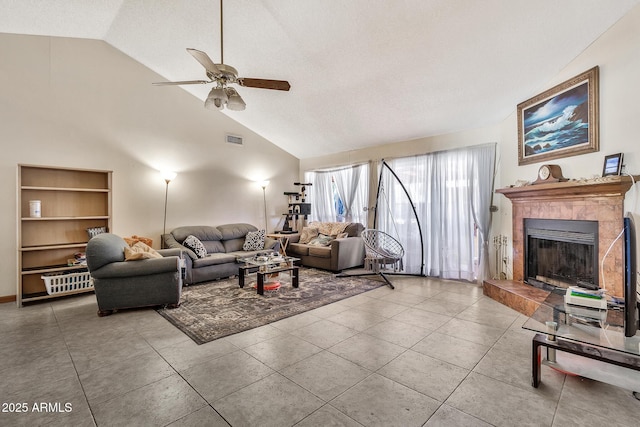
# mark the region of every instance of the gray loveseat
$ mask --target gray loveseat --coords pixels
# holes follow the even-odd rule
[[[361,266],[364,264],[365,251],[363,239],[359,236],[365,227],[359,223],[351,223],[346,226],[342,232],[347,234],[347,237],[333,238],[327,246],[322,246],[304,243],[300,243],[301,234],[292,234],[289,238],[289,243],[287,247],[287,255],[300,258],[303,266],[323,269],[338,272],[350,268]],[[309,223],[310,229],[323,223]]]
[[[255,226],[243,223],[215,226],[185,226],[176,228],[167,234],[163,235],[163,241],[166,248],[183,250],[186,267],[185,284],[193,284],[238,275],[238,258],[247,257],[263,252],[278,251],[280,247],[279,241],[266,237],[264,249],[245,251],[243,247],[247,233],[258,231]],[[201,241],[207,252],[205,257],[199,258],[194,251],[183,245],[186,238],[191,235]]]
[[[104,233],[91,238],[88,243],[86,249],[87,266],[94,281],[94,286],[98,307],[98,316],[105,316],[111,314],[114,310],[140,307],[165,305],[171,307],[179,306],[182,287],[182,278],[180,266],[180,250],[160,250],[161,258],[147,259],[132,261],[125,261],[124,249],[129,246],[124,239],[116,235],[108,233]]]

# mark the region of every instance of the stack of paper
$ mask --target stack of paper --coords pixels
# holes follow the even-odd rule
[[[565,297],[565,303],[568,304],[576,305],[606,310],[607,308],[607,302],[603,289],[593,290],[577,287],[569,287],[566,292]]]

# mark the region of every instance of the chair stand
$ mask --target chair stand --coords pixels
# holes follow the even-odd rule
[[[345,277],[349,276],[354,277],[362,276],[379,275],[392,289],[396,289],[385,275],[386,267],[390,265],[395,273],[403,270],[403,262],[404,250],[401,244],[391,236],[379,230],[371,229],[366,229],[361,234],[365,248],[365,252],[364,267],[372,273],[348,274],[341,273],[335,277]]]
[[[374,273],[376,272],[360,273],[353,274],[347,273],[341,273],[335,275],[336,278],[353,277],[379,276],[382,277],[382,278],[391,289],[396,289],[384,273],[380,272]]]

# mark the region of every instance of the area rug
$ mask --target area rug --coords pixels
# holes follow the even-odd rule
[[[200,345],[233,334],[261,326],[341,300],[386,285],[381,281],[360,277],[346,277],[336,278],[335,274],[315,269],[301,268],[299,288],[293,288],[287,275],[283,276],[282,285],[277,291],[266,291],[263,296],[257,294],[250,276],[244,288],[239,288],[237,277],[184,287],[180,307],[173,309],[158,309],[158,313]]]

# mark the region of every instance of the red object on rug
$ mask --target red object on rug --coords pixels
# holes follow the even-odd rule
[[[265,283],[264,284],[264,290],[267,291],[273,291],[277,290],[281,287],[281,283],[279,282],[267,282]],[[255,289],[257,288],[257,284],[254,284],[253,288]]]

